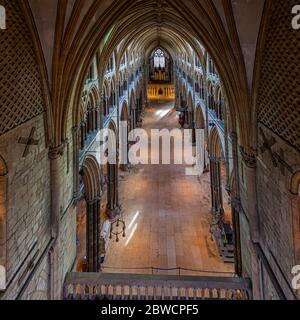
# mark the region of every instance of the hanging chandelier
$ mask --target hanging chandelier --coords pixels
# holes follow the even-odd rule
[[[110,235],[110,239],[112,239],[114,235],[116,238],[116,242],[118,243],[120,239],[121,234],[124,239],[126,236],[126,225],[124,220],[123,219],[122,214],[119,218],[111,223]]]

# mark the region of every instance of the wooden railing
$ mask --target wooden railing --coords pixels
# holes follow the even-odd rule
[[[143,275],[121,274],[113,274],[101,273],[97,274],[89,273],[69,273],[66,278],[64,286],[64,299],[69,300],[98,300],[102,299],[121,300],[215,300],[252,300],[251,282],[249,279],[235,278],[204,277],[190,276],[167,276]]]

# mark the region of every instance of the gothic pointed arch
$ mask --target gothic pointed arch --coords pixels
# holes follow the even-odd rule
[[[205,117],[204,115],[201,107],[199,103],[196,108],[196,114],[195,121],[196,129],[205,129]]]
[[[214,126],[211,131],[210,133],[209,142],[209,150],[211,157],[219,161],[224,157],[224,148],[223,148],[219,133],[216,127]]]
[[[86,252],[88,268],[88,272],[99,272],[101,267],[100,256],[100,240],[101,230],[100,211],[101,189],[101,180],[100,167],[98,162],[95,156],[91,155],[87,155],[83,164],[81,172],[83,182],[84,186],[84,194],[86,202],[86,206],[87,210],[86,215]]]
[[[92,155],[88,155],[85,159],[85,160],[82,167],[82,174],[84,186],[84,193],[87,200],[91,201],[101,195],[100,171],[100,167],[98,162],[96,158]]]

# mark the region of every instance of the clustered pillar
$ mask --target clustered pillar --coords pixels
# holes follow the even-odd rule
[[[100,254],[101,256],[100,247],[101,226],[100,219],[100,210],[101,200],[100,196],[92,200],[86,199],[87,207],[87,234],[86,232],[87,238],[87,254],[88,272],[97,272],[101,271],[101,267]]]
[[[215,159],[211,159],[210,162],[211,185],[212,191],[212,210],[214,214],[223,214],[224,211],[223,206],[222,194],[221,173],[221,164],[219,160]]]
[[[112,164],[108,163],[107,166],[107,213],[110,219],[113,220],[117,218],[119,216],[120,212],[120,208],[118,192],[118,165],[116,164]]]
[[[60,299],[61,295],[60,274],[60,267],[59,263],[60,255],[60,245],[59,232],[61,197],[61,183],[60,178],[61,174],[60,169],[60,164],[61,158],[64,152],[64,146],[63,144],[55,148],[51,148],[49,152],[50,165],[51,181],[51,235],[53,240],[53,244],[50,253],[51,266],[50,270],[51,284],[51,299]]]

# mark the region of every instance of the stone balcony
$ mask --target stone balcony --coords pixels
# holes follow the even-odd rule
[[[64,300],[99,300],[103,299],[116,300],[252,300],[252,293],[251,283],[250,279],[236,278],[210,277],[196,276],[146,275],[120,274],[97,273],[69,273],[66,278],[64,285]]]

